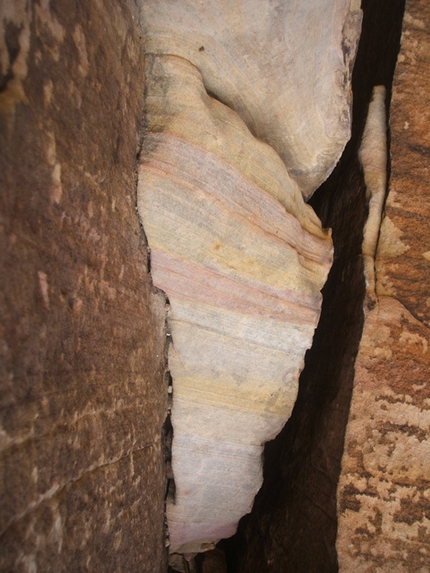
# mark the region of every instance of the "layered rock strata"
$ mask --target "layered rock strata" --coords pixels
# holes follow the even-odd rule
[[[249,511],[262,481],[261,457],[263,444],[277,434],[289,416],[297,394],[297,381],[319,317],[322,289],[331,263],[331,242],[311,208],[303,202],[334,166],[349,136],[349,74],[360,26],[360,11],[346,2],[323,3],[312,9],[303,3],[233,3],[227,7],[182,3],[146,2],[143,7],[146,60],[146,117],[148,129],[142,150],[139,177],[138,207],[151,251],[151,266],[154,283],[166,293],[170,304],[168,319],[171,338],[169,364],[174,387],[172,415],[173,435],[172,461],[176,490],[166,506],[172,552],[195,553],[212,547],[215,541],[233,535],[240,517]],[[333,16],[327,29],[304,42],[301,31],[318,19],[327,8]]]
[[[318,319],[322,289],[331,261],[331,241],[311,208],[304,203],[298,185],[292,180],[279,156],[267,145],[254,138],[236,112],[207,95],[200,72],[185,59],[169,56],[147,56],[147,111],[148,132],[143,146],[139,175],[138,206],[151,250],[151,267],[154,284],[164,290],[170,302],[169,323],[171,338],[169,365],[174,387],[172,421],[174,434],[172,455],[176,494],[167,511],[172,551],[189,553],[208,548],[213,541],[232,535],[241,516],[249,511],[262,480],[261,458],[263,442],[276,436],[289,416],[297,394],[297,380]]]
[[[337,545],[341,573],[375,571],[424,572],[429,570],[430,484],[430,396],[428,383],[430,374],[430,319],[428,289],[430,240],[428,228],[430,188],[428,182],[429,135],[427,130],[430,86],[428,73],[429,51],[429,7],[425,1],[411,0],[406,3],[401,49],[395,74],[390,118],[392,162],[391,176],[376,258],[376,307],[366,313],[364,330],[356,365],[355,383],[338,492],[339,526]]]

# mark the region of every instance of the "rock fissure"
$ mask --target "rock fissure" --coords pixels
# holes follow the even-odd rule
[[[25,573],[43,571],[166,572],[169,547],[175,566],[186,573],[357,573],[380,572],[425,573],[429,572],[430,379],[429,215],[429,1],[409,0],[397,0],[363,0],[364,19],[358,56],[353,63],[361,18],[359,0],[237,0],[217,2],[146,0],[5,0],[0,3],[0,310],[0,475],[0,571]],[[359,151],[374,86],[384,86],[388,116],[388,195],[379,187],[376,211]],[[144,177],[153,225],[141,224],[136,214],[136,193]],[[321,254],[330,242],[320,226],[333,228],[334,262],[324,290],[318,329],[319,289],[331,258]],[[239,516],[253,505],[252,512],[240,522],[237,534],[207,552],[216,540],[233,531]],[[292,412],[280,436],[266,445],[264,470],[258,464],[264,441],[275,434]],[[192,497],[195,501],[183,527],[177,519]],[[350,114],[350,76],[353,67],[354,112]],[[178,547],[183,531],[195,545]],[[167,538],[163,507],[170,518],[171,539]],[[159,287],[165,283],[171,286],[168,302]],[[401,52],[392,78],[402,26]],[[264,483],[253,504],[252,498],[264,473]],[[301,198],[314,207],[322,226]],[[297,395],[297,378],[307,353]],[[157,233],[169,239],[152,244]],[[352,121],[352,140],[344,147]]]
[[[348,420],[355,371],[354,366],[359,347],[364,318],[363,305],[365,294],[364,270],[362,253],[363,231],[368,212],[364,180],[358,154],[373,87],[381,83],[387,88],[387,102],[391,96],[391,83],[398,50],[404,4],[400,2],[389,6],[386,2],[363,1],[363,27],[353,74],[353,126],[352,137],[332,175],[315,194],[310,201],[325,226],[333,228],[334,263],[323,291],[322,314],[300,379],[299,394],[290,420],[277,438],[266,446],[264,482],[250,515],[243,518],[236,536],[224,543],[229,573],[274,572],[281,570],[287,573],[301,571],[336,572],[339,568],[336,546],[338,528],[337,519],[337,490],[343,450],[343,438]],[[376,224],[376,237],[380,230]]]

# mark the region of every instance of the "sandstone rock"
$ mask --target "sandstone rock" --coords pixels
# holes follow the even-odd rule
[[[341,573],[377,571],[421,572],[428,571],[429,558],[430,492],[430,395],[428,383],[430,372],[429,340],[430,310],[428,291],[430,237],[428,226],[430,211],[430,188],[428,182],[429,136],[427,126],[430,92],[430,80],[428,74],[429,48],[429,6],[424,0],[409,0],[406,5],[401,49],[395,74],[390,118],[392,163],[389,189],[376,260],[376,292],[379,299],[374,309],[366,315],[364,331],[356,366],[356,378],[339,485],[339,530],[337,546]]]
[[[154,284],[166,293],[171,306],[168,318],[172,341],[169,351],[169,366],[173,380],[173,440],[172,463],[176,489],[175,498],[168,503],[167,514],[172,552],[193,553],[210,548],[214,542],[234,534],[239,518],[249,511],[262,481],[261,462],[263,443],[277,434],[289,416],[296,397],[298,377],[319,316],[321,290],[331,263],[331,241],[311,208],[304,203],[297,183],[290,177],[281,159],[271,147],[254,138],[237,113],[207,95],[199,70],[184,58],[169,56],[147,56],[146,115],[148,130],[143,146],[139,171],[138,207],[151,250],[151,267]]]
[[[177,493],[167,508],[172,552],[194,553],[211,547],[212,542],[232,534],[240,517],[249,510],[261,482],[262,443],[275,436],[289,416],[297,392],[297,380],[319,316],[320,294],[330,263],[330,243],[314,213],[303,202],[333,168],[350,134],[350,73],[361,23],[361,12],[356,2],[323,2],[299,7],[297,2],[234,2],[220,7],[214,3],[198,4],[184,0],[177,2],[143,2],[142,17],[147,64],[146,117],[148,124],[139,173],[139,210],[151,250],[151,266],[154,284],[165,291],[170,302],[169,323],[172,339],[168,358],[174,386],[172,421],[174,431],[172,463]],[[326,27],[319,25],[320,18],[330,12]]]
[[[341,572],[364,572],[376,570],[387,571],[424,571],[429,562],[428,552],[430,497],[429,477],[430,473],[430,403],[428,389],[430,370],[428,329],[411,315],[395,298],[382,296],[374,310],[367,315],[357,363],[353,398],[345,445],[339,489],[339,524],[337,546]]]
[[[317,2],[298,0],[281,1],[237,0],[226,3],[181,0],[175,2],[151,0],[141,3],[145,52],[149,53],[178,55],[195,65],[201,72],[206,89],[240,115],[254,135],[270,144],[283,159],[292,177],[298,182],[305,197],[309,197],[326,178],[337,162],[350,135],[350,107],[351,103],[350,76],[361,25],[360,1],[354,0],[321,0]]]
[[[363,233],[362,251],[364,262],[364,271],[366,283],[367,306],[374,306],[376,299],[375,270],[375,259],[386,193],[387,177],[387,139],[386,134],[387,128],[385,107],[386,91],[385,86],[376,86],[373,91],[360,149],[359,156],[363,171],[369,210]]]
[[[261,482],[262,443],[275,436],[289,416],[297,392],[297,380],[319,316],[320,294],[331,260],[331,244],[314,213],[303,202],[334,167],[350,134],[350,73],[360,29],[361,12],[356,1],[328,1],[310,5],[303,2],[235,2],[222,6],[182,1],[174,3],[153,1],[142,3],[143,42],[147,53],[146,119],[148,124],[139,173],[139,210],[151,250],[151,267],[155,285],[167,293],[170,304],[169,323],[172,339],[168,358],[174,386],[172,421],[174,431],[172,464],[177,493],[167,508],[172,552],[192,553],[210,548],[213,542],[233,534],[239,518],[248,511]],[[328,26],[318,25],[329,11]]]
[[[0,96],[0,384],[0,571],[5,572],[160,572],[166,569],[164,530],[164,478],[161,430],[167,407],[167,389],[164,382],[164,301],[153,294],[147,270],[146,249],[135,208],[136,195],[135,164],[142,122],[144,79],[143,57],[136,28],[137,16],[132,2],[40,1],[3,0],[0,4],[1,91]]]

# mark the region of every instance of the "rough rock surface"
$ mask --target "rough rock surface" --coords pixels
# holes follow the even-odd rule
[[[428,127],[430,103],[430,78],[428,73],[430,58],[430,10],[426,0],[409,0],[406,5],[401,48],[395,75],[390,117],[392,168],[384,219],[381,228],[376,264],[376,289],[378,301],[374,309],[366,313],[364,332],[356,365],[356,377],[338,494],[339,511],[338,554],[341,573],[379,572],[424,573],[430,571],[430,393],[429,389],[430,367],[430,304],[429,293],[430,239],[428,221],[430,216],[429,153],[430,143]]]
[[[241,520],[236,537],[225,543],[228,570],[244,573],[298,573],[337,573],[339,568],[336,554],[337,514],[336,494],[354,374],[354,363],[362,334],[364,286],[362,247],[366,208],[365,186],[358,158],[367,111],[373,88],[377,85],[391,85],[400,37],[403,9],[402,0],[364,0],[363,5],[363,28],[353,74],[354,105],[352,138],[331,177],[312,197],[311,202],[326,227],[332,228],[334,248],[334,262],[324,289],[321,318],[300,379],[298,398],[290,419],[278,437],[265,447],[264,484],[256,498],[252,512]]]
[[[331,262],[332,246],[329,232],[323,230],[313,210],[304,203],[298,186],[273,148],[253,137],[239,115],[207,94],[199,70],[183,58],[172,56],[147,56],[146,116],[148,131],[143,144],[139,173],[138,206],[151,250],[151,267],[154,283],[166,293],[170,304],[168,321],[172,342],[169,348],[169,366],[173,381],[172,423],[173,427],[172,465],[175,482],[175,497],[166,507],[172,552],[193,553],[209,548],[212,543],[232,535],[240,518],[249,511],[262,481],[262,454],[264,442],[276,436],[289,416],[297,395],[297,381],[319,317],[321,293]]]
[[[350,76],[361,25],[360,0],[322,0],[310,2],[302,0],[235,0],[228,2],[197,2],[193,0],[166,1],[147,0],[142,3],[144,45],[146,53],[178,55],[192,63],[201,71],[206,89],[239,114],[254,135],[271,145],[283,159],[291,175],[299,184],[304,196],[309,197],[334,168],[350,136],[350,109],[351,103]]]
[[[164,301],[153,295],[147,272],[146,248],[135,210],[136,192],[135,158],[138,149],[144,86],[143,59],[136,29],[137,16],[132,2],[69,0],[59,2],[11,0],[0,2],[0,41],[2,82],[0,96],[0,276],[1,287],[0,366],[1,370],[0,435],[0,571],[5,572],[157,572],[166,570],[163,527],[164,481],[160,433],[166,409],[163,357],[164,349]]]

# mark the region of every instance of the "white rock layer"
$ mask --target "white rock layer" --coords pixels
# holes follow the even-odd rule
[[[350,75],[361,27],[360,0],[230,0],[226,2],[211,0],[200,2],[193,0],[145,0],[142,4],[143,39],[146,53],[178,55],[194,64],[201,72],[206,89],[240,115],[255,136],[270,144],[284,160],[290,174],[299,184],[302,192],[306,198],[326,179],[337,162],[350,136]]]

